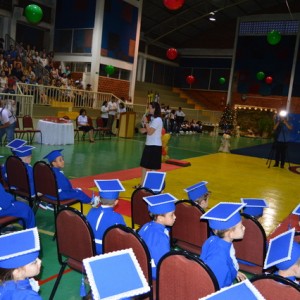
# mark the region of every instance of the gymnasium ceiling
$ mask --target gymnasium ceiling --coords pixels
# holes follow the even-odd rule
[[[185,0],[185,4],[179,9],[175,11],[171,11],[165,7],[162,0],[143,0],[143,5],[141,31],[141,39],[149,45],[159,45],[166,48],[170,47],[179,48],[202,48],[227,49],[233,47],[237,18],[253,15],[264,14],[288,14],[292,20],[294,14],[300,12],[300,0]],[[214,12],[215,22],[210,21],[211,12]]]

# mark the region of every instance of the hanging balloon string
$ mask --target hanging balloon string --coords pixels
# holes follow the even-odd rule
[[[292,20],[293,18],[293,16],[290,9],[289,5],[288,0],[286,0],[286,5],[290,14],[291,18]]]

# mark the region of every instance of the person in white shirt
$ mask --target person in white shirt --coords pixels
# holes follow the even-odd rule
[[[147,133],[146,141],[142,156],[140,163],[142,170],[142,175],[140,184],[133,188],[139,188],[143,182],[146,174],[147,170],[157,170],[161,169],[162,145],[162,133],[163,123],[161,117],[161,110],[160,106],[158,102],[151,102],[149,105],[149,113],[151,116],[151,120],[152,121],[148,122],[147,116],[144,116],[142,121],[144,125],[144,127],[140,129],[140,133]]]
[[[176,130],[176,133],[179,133],[181,126],[182,122],[183,123],[185,115],[185,113],[183,112],[181,107],[179,107],[177,111],[175,113]]]
[[[93,143],[95,142],[94,137],[94,129],[93,127],[89,122],[88,118],[86,114],[86,110],[85,109],[81,109],[80,111],[80,115],[77,118],[78,129],[79,129],[85,132],[86,133],[87,131],[89,135],[89,139],[91,143]]]
[[[104,129],[105,128],[107,127],[108,119],[108,102],[106,101],[104,101],[102,106],[101,109],[101,116],[103,124]]]
[[[115,97],[112,97],[110,101],[108,103],[108,122],[107,127],[109,128],[112,135],[114,135],[116,134],[113,134],[112,129],[116,113],[117,113],[117,109],[118,109]]]

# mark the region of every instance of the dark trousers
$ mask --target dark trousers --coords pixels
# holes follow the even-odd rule
[[[280,165],[283,167],[285,163],[287,147],[287,142],[277,142],[279,141],[275,142],[275,164],[278,166],[280,161]]]

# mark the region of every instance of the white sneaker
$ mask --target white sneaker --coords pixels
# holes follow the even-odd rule
[[[47,205],[48,204],[44,202],[40,202],[39,205],[40,208],[44,210],[47,210],[48,209]]]
[[[98,196],[94,196],[92,202],[91,203],[92,207],[98,207],[98,206],[100,202],[100,197]]]

